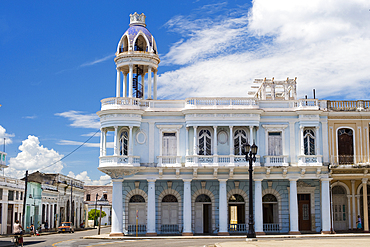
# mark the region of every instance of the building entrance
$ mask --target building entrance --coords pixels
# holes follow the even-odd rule
[[[311,231],[311,226],[310,207],[310,194],[298,194],[298,201],[299,221],[299,231]]]
[[[195,233],[204,233],[208,234],[212,233],[212,209],[211,200],[208,195],[202,194],[197,197],[195,203]]]

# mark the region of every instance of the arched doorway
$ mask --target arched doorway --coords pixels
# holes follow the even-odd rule
[[[279,219],[278,202],[277,198],[272,194],[267,194],[262,197],[263,208],[263,226],[264,232],[275,232],[279,231]]]
[[[161,222],[161,232],[164,233],[174,233],[179,231],[178,224],[178,214],[179,216],[178,208],[179,210],[178,202],[177,198],[174,195],[170,194],[163,197],[161,207],[162,207]]]
[[[237,194],[233,194],[229,199],[229,231],[232,232],[246,232],[247,230],[246,226],[245,213],[245,203],[244,199],[241,195]]]
[[[364,215],[363,198],[363,186],[360,190],[360,216],[362,220],[362,228],[364,228]],[[370,203],[369,205],[370,201],[370,185],[367,185],[367,194],[368,210],[368,222],[370,222]]]
[[[338,158],[339,164],[353,164],[354,160],[353,136],[353,130],[348,128],[342,128],[338,130]]]
[[[208,233],[208,234],[212,232],[212,202],[209,196],[205,194],[201,194],[196,198],[195,203],[195,233]]]
[[[348,200],[346,195],[346,191],[342,186],[338,185],[337,185],[332,188],[333,204],[333,216],[334,230],[348,230],[348,207],[347,202]]]
[[[138,217],[138,233],[142,233],[146,232],[146,206],[145,199],[140,195],[135,195],[130,198],[130,200],[128,204],[128,229],[129,233],[135,233],[136,231],[136,217]]]

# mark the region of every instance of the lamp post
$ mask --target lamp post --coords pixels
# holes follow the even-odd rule
[[[97,212],[96,214],[97,207],[98,193],[96,195],[95,206],[94,221],[94,226],[98,225],[96,223],[96,216]]]
[[[248,229],[247,238],[256,238],[256,234],[254,228],[253,206],[253,198],[252,181],[252,177],[253,169],[252,165],[256,160],[255,154],[256,156],[258,148],[254,142],[252,146],[247,142],[247,144],[243,147],[245,147],[246,159],[249,163],[249,220],[248,225],[249,225]]]

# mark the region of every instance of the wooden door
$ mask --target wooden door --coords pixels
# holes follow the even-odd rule
[[[347,208],[347,199],[346,195],[333,195],[333,216],[334,226],[334,230],[348,230],[347,221],[348,223]]]
[[[298,201],[299,221],[299,231],[311,231],[311,216],[310,210],[311,212],[310,205],[310,194],[298,194]]]
[[[203,233],[203,204],[201,203],[195,203],[195,233]]]
[[[162,203],[162,214],[161,218],[162,222],[162,225],[176,225],[178,222],[178,203]]]
[[[8,204],[8,209],[7,224],[7,234],[12,234],[12,230],[13,216],[13,204]]]
[[[212,232],[211,221],[212,218],[211,213],[211,204],[203,204],[203,233],[210,233]]]
[[[146,207],[145,203],[129,203],[129,225],[136,225],[136,214],[138,210],[138,225],[146,225]]]

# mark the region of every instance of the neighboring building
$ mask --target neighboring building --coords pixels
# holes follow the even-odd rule
[[[144,14],[130,14],[130,26],[119,41],[115,60],[117,68],[116,97],[103,99],[101,109],[98,113],[101,124],[101,142],[99,170],[111,176],[113,184],[112,201],[112,235],[134,234],[137,215],[140,234],[154,235],[159,234],[179,234],[188,235],[204,233],[226,235],[230,233],[246,233],[249,209],[248,194],[251,188],[255,196],[254,201],[255,229],[258,234],[273,232],[280,233],[319,232],[328,233],[330,229],[329,163],[326,102],[315,99],[296,99],[296,79],[277,80],[271,79],[255,80],[250,97],[220,97],[190,98],[183,100],[157,100],[157,71],[160,60],[154,38],[146,28]],[[254,188],[248,187],[248,165],[245,159],[244,144],[256,142],[259,148],[254,168]],[[106,137],[109,130],[114,137],[114,153],[107,153]]]
[[[23,207],[23,202],[24,190],[25,186],[23,181],[17,179],[0,176],[0,234],[11,234],[13,230],[12,227],[15,220],[18,220],[22,221]],[[0,151],[0,168],[4,169],[7,168],[6,161],[6,153]]]
[[[84,221],[83,214],[84,182],[61,174],[49,174],[41,173],[37,171],[29,175],[28,179],[28,183],[31,188],[27,187],[27,195],[26,222],[27,226],[32,223],[35,224],[36,228],[40,226],[44,227],[46,220],[48,223],[48,228],[54,228],[59,226],[63,221],[72,222],[77,228]]]
[[[88,185],[90,186],[84,186],[85,192],[85,203],[87,204],[86,215],[85,219],[88,219],[88,212],[96,207],[97,210],[100,210],[100,206],[102,206],[102,211],[106,212],[106,216],[101,219],[101,225],[111,225],[112,197],[112,186],[94,186]]]
[[[369,153],[370,145],[369,141],[370,107],[370,101],[365,101],[360,100],[356,101],[328,101],[329,148],[330,156],[330,165],[332,181],[331,185],[333,206],[332,207],[333,227],[335,231],[345,231],[351,229],[356,229],[358,214],[361,217],[364,231],[369,232],[370,189],[368,172],[370,167],[370,157]]]

